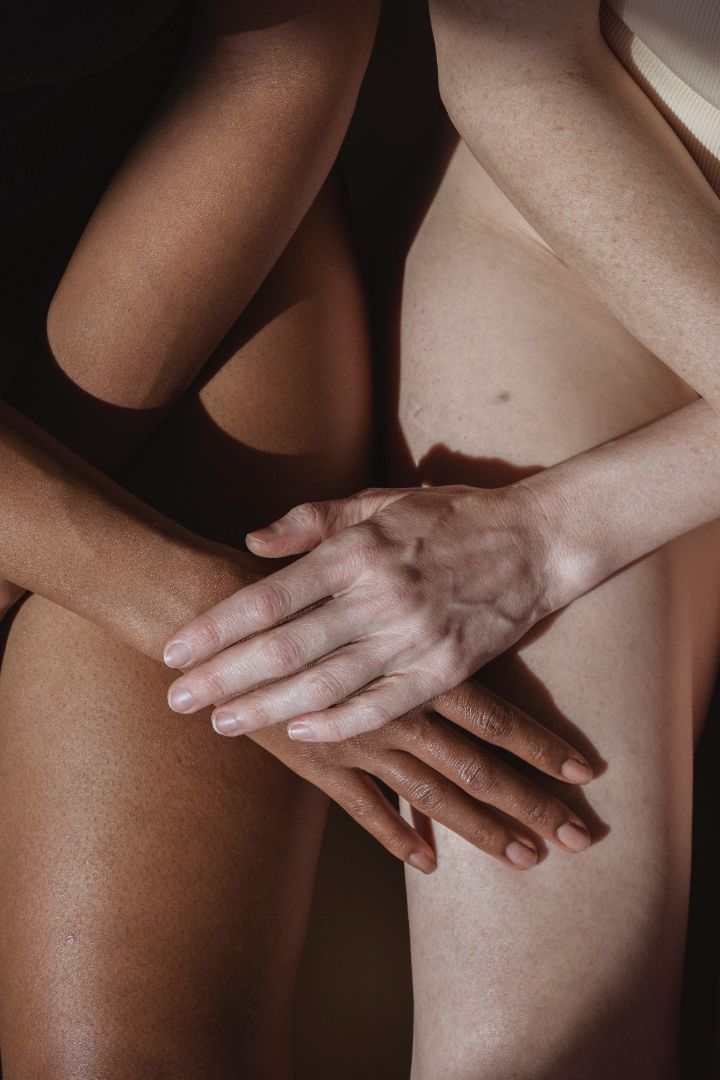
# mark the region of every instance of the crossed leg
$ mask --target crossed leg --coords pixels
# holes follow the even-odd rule
[[[249,741],[214,737],[206,715],[182,720],[163,704],[171,674],[81,619],[35,596],[21,608],[10,629],[0,679],[0,1036],[4,1080],[161,1080],[280,1079],[290,1074],[291,993],[308,914],[327,801]],[[237,544],[247,529],[302,499],[335,495],[362,484],[367,445],[368,371],[362,300],[333,199],[326,189],[256,299],[219,351],[215,367],[174,412],[127,480],[143,497],[196,530]]]
[[[584,793],[597,816],[595,845],[581,857],[552,853],[528,875],[509,875],[442,829],[435,828],[440,868],[430,879],[408,879],[415,999],[414,1080],[657,1080],[673,1076],[688,889],[693,742],[705,712],[715,672],[720,626],[720,526],[713,524],[688,535],[629,568],[572,605],[487,669],[488,682],[552,727],[576,726],[605,770]],[[403,282],[399,364],[397,467],[402,471],[404,456],[424,480],[498,485],[538,466],[547,466],[667,413],[693,399],[694,393],[633,339],[543,243],[462,145],[458,147],[408,255]]]

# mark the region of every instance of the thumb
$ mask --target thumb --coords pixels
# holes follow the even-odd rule
[[[250,551],[259,556],[268,557],[277,557],[303,553],[315,548],[325,539],[350,526],[358,523],[372,516],[385,506],[404,495],[405,491],[394,489],[369,489],[344,499],[304,503],[293,508],[285,515],[266,527],[247,534],[246,543]]]

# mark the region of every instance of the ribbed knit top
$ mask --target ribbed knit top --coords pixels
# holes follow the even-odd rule
[[[602,4],[601,23],[604,36],[619,59],[665,117],[695,159],[715,191],[720,197],[720,0],[610,0]]]

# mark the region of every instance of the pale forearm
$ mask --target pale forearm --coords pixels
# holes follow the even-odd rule
[[[597,23],[598,3],[580,0],[528,4],[518,0],[433,0],[440,74],[448,110],[467,145],[558,256],[575,270],[634,335],[695,388],[716,410],[720,410],[720,203],[680,140],[602,41]]]
[[[701,399],[637,431],[579,455],[508,487],[507,492],[517,498],[536,532],[547,591],[547,611],[556,610],[628,564],[691,529],[720,517],[720,417]]]
[[[147,653],[160,657],[165,639],[177,625],[206,606],[209,595],[216,599],[255,579],[252,558],[207,542],[155,511],[95,470],[5,404],[0,405],[0,574],[24,588],[37,593],[105,627]]]

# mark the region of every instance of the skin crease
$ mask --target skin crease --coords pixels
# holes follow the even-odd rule
[[[349,2],[293,5],[277,0],[265,5],[261,27],[248,27],[232,2],[218,0],[202,5],[187,57],[151,124],[118,171],[90,221],[52,299],[46,328],[54,361],[71,382],[69,389],[52,368],[30,365],[11,397],[20,410],[104,470],[116,472],[142,443],[165,410],[187,386],[265,277],[318,191],[333,162],[351,114],[372,41],[378,8]],[[30,435],[21,454],[16,440],[21,421],[8,410],[5,426],[15,430],[0,438],[4,477],[3,497],[21,491],[31,465],[38,434]],[[121,428],[93,420],[93,398],[128,409],[145,411]],[[56,519],[58,510],[35,499],[22,506],[29,532],[35,534],[38,520]],[[3,553],[8,580],[22,585],[24,566],[11,556],[9,544]],[[6,580],[0,593],[5,609],[19,594]],[[78,400],[77,387],[91,395],[88,405]],[[166,191],[175,193],[169,214]],[[117,355],[123,360],[118,378]]]
[[[326,799],[249,742],[229,755],[204,723],[168,727],[163,667],[84,620],[35,595],[22,607],[11,628],[1,677],[3,801],[3,848],[1,966],[8,983],[0,996],[0,1037],[7,1076],[179,1077],[289,1077],[291,988],[308,910],[325,813]],[[233,540],[238,518],[227,515],[227,489],[206,479],[252,467],[261,493],[271,486],[278,506],[298,484],[340,486],[350,465],[354,478],[363,475],[367,426],[366,343],[359,292],[333,200],[326,195],[300,232],[248,314],[218,373],[174,412],[125,482],[172,513],[181,505],[187,525],[210,528],[223,539]],[[285,432],[286,480],[273,447],[265,454],[259,401],[272,401],[276,435]],[[316,411],[326,392],[345,402],[345,424],[336,426],[329,410]],[[168,471],[166,455],[178,462],[202,458],[206,469]],[[29,777],[39,787],[28,808],[24,794]],[[43,1015],[42,1039],[36,1038],[36,1016]],[[47,639],[55,642],[50,658],[44,656]],[[235,427],[226,424],[228,403]]]
[[[131,151],[95,211],[56,290],[48,317],[49,352],[40,350],[10,388],[11,401],[73,449],[104,468],[116,472],[153,428],[225,329],[228,304],[243,305],[292,220],[270,214],[262,199],[268,196],[300,203],[347,121],[375,20],[373,10],[352,5],[303,5],[301,15],[285,24],[282,5],[265,10],[268,26],[247,36],[247,15],[239,20],[231,4],[203,8],[205,23],[196,29],[190,71],[182,67],[148,129]],[[129,644],[154,658],[171,628],[208,602],[259,576],[263,564],[184,531],[92,470],[7,406],[0,455],[7,508],[0,545],[3,569],[10,579],[118,634]],[[550,811],[538,830],[546,838],[576,852],[590,841],[580,816],[507,774],[505,786],[487,767],[464,786],[472,798],[456,794],[443,819],[507,863],[509,850],[525,866],[536,857],[526,830],[511,830],[481,808],[474,798],[485,796],[532,828],[537,804]],[[320,430],[295,426],[279,432],[268,404],[259,397],[254,444],[280,454],[303,444],[303,478],[309,490],[328,490],[326,447],[330,430],[341,455],[334,461],[335,492],[347,491],[359,477],[353,431],[363,443],[351,408],[367,390],[363,365],[346,377],[347,409],[328,380],[313,384],[316,404],[329,417]],[[427,871],[435,865],[431,848],[400,820],[371,783],[351,784],[323,755],[321,783],[398,857],[415,859]],[[584,782],[593,775],[580,754],[561,741],[540,737],[528,718],[519,717],[476,687],[477,714],[463,719],[475,731],[500,711],[505,717],[502,744],[563,779]],[[268,142],[256,99],[266,82],[272,83],[262,109],[276,108],[281,124],[302,125],[303,131],[282,142],[284,156],[259,200],[236,183],[231,196],[213,186],[220,175],[231,181],[241,159],[244,177],[263,175],[278,144]],[[372,761],[373,769],[411,798],[427,800],[422,771],[414,761],[415,737],[405,773],[401,761]],[[426,736],[441,731],[432,756],[443,759],[442,789],[459,774],[458,748],[430,710],[424,710]],[[286,65],[291,82],[312,66],[321,82],[308,88],[304,81],[278,103],[273,96],[278,65]],[[283,732],[277,749],[287,763],[296,758],[303,776],[313,778],[319,757],[294,753]],[[196,126],[216,141],[217,153],[197,157]],[[308,155],[308,140],[313,149],[312,168],[298,171],[294,163],[298,154]],[[46,522],[53,521],[55,544],[50,552],[44,540]],[[169,259],[162,276],[152,262],[160,251]],[[172,184],[178,196],[169,204],[158,196]],[[234,490],[226,510],[231,519],[239,514]],[[193,305],[198,294],[207,298],[200,320]],[[342,762],[361,766],[364,747]],[[394,741],[407,726],[402,723],[385,746],[401,751]],[[224,227],[237,199],[234,232]],[[287,303],[297,304],[297,281],[288,290]],[[185,499],[172,509],[177,520],[186,514]],[[264,514],[288,505],[265,500]],[[357,21],[364,34],[354,33],[343,12]],[[193,192],[193,213],[183,201],[184,191]],[[311,128],[323,119],[320,146]],[[178,471],[177,461],[167,461],[167,474]],[[249,109],[253,122],[236,123]],[[234,421],[231,412],[221,418],[228,428]],[[199,256],[188,261],[187,244]],[[348,71],[346,50],[354,51]]]
[[[174,666],[199,667],[172,686],[170,703],[186,713],[213,701],[212,687],[222,687],[217,729],[235,735],[290,717],[289,688],[302,709],[292,730],[297,738],[338,739],[373,728],[455,682],[514,643],[536,620],[570,602],[623,566],[678,535],[720,515],[720,397],[717,378],[717,299],[720,289],[720,201],[678,138],[611,53],[600,35],[597,3],[504,3],[441,0],[431,5],[444,103],[466,144],[521,212],[540,249],[550,245],[635,336],[689,384],[672,415],[643,431],[517,484],[503,493],[442,491],[389,497],[383,507],[373,495],[338,507],[298,507],[270,533],[257,531],[248,540],[253,552],[271,555],[302,552],[340,531],[335,542],[220,608],[222,646],[264,629],[291,612],[341,590],[343,599],[308,617],[297,650],[304,665],[322,655],[313,638],[344,651],[317,668],[334,693],[316,693],[312,668],[291,682],[235,698],[266,678],[293,673],[293,666],[273,670],[270,659],[258,662],[262,641],[253,641],[253,680],[242,667],[247,645],[216,657],[214,612],[178,630],[169,644],[186,643],[191,655]],[[440,528],[452,528],[446,559],[428,539]],[[364,641],[353,646],[357,631],[351,620],[364,605],[371,613],[362,619]],[[391,622],[381,600],[390,593],[394,598]],[[342,533],[343,527],[369,519],[369,524]],[[485,568],[480,591],[474,566]],[[512,136],[519,124],[525,134],[521,143]],[[369,688],[337,706],[362,686]]]
[[[683,956],[690,854],[693,737],[703,722],[715,675],[720,636],[720,527],[715,523],[688,533],[594,589],[482,673],[492,687],[540,717],[569,720],[591,741],[608,766],[588,792],[605,833],[572,867],[551,856],[531,873],[505,882],[440,828],[434,829],[440,872],[427,880],[408,880],[415,1005],[413,1080],[608,1080],[665,1080],[676,1076],[677,1011]],[[562,461],[592,442],[613,438],[686,402],[690,392],[600,304],[573,272],[535,237],[519,214],[461,143],[413,243],[403,274],[399,370],[399,445],[393,446],[404,481],[408,452],[421,479],[442,482],[473,477],[480,484],[502,483],[506,462],[519,468]]]
[[[419,1014],[422,1018],[422,1023],[420,1028],[422,1034],[419,1038],[420,1055],[417,1061],[422,1062],[424,1053],[424,1062],[429,1058],[429,1054],[435,1053],[437,1058],[436,1064],[438,1065],[438,1069],[433,1070],[431,1061],[431,1066],[427,1067],[427,1075],[431,1076],[446,1075],[452,1068],[457,1075],[463,1075],[463,1070],[467,1071],[469,1069],[475,1068],[475,1071],[468,1075],[477,1075],[475,1058],[473,1056],[475,1049],[472,1038],[469,1039],[463,1043],[463,1054],[466,1054],[468,1061],[465,1059],[459,1063],[456,1056],[455,1058],[452,1053],[446,1054],[448,1047],[448,1041],[449,1031],[440,1023],[443,1018],[443,1010],[448,1009],[448,1001],[452,1001],[455,1004],[467,1003],[466,1001],[458,1002],[452,998],[443,997],[443,1009],[436,1008],[434,1014],[429,1006],[433,1004],[438,1005],[438,1000],[432,1001],[433,995],[437,993],[438,988],[436,983],[432,984],[428,977],[423,981],[423,972],[427,976],[427,958],[426,956],[423,968],[423,959],[422,946],[418,945],[420,950],[417,954],[418,958],[417,965],[419,969],[419,987],[424,995],[421,999],[420,1009]],[[663,603],[667,598],[667,581],[669,576],[676,584],[676,586],[679,581],[682,586],[693,585],[692,576],[689,572],[690,581],[684,579],[682,574],[688,572],[689,563],[691,568],[706,563],[706,551],[704,548],[701,552],[693,551],[691,558],[688,554],[688,550],[681,544],[676,546],[676,551],[679,547],[685,553],[680,560],[680,569],[677,577],[673,577],[677,566],[672,567],[668,570],[667,562],[672,562],[667,558],[658,565],[656,559],[651,559],[642,565],[658,566],[656,576],[650,575],[651,580],[646,582],[648,587],[647,592],[650,599],[649,608],[651,608],[652,619],[648,618],[643,624],[642,615],[642,611],[639,612],[640,617],[636,623],[639,627],[638,633],[642,636],[643,629],[645,632],[656,618],[657,614],[657,607],[659,603],[662,608]],[[687,616],[687,618],[677,618],[678,625],[675,628],[675,633],[680,635],[684,645],[691,649],[695,643],[696,634],[699,641],[705,638],[706,642],[708,636],[706,632],[707,628],[707,624],[701,618],[696,621],[698,610],[704,613],[702,600],[707,598],[709,591],[707,577],[704,572],[702,581],[695,580],[694,585],[694,589],[690,590],[686,588],[684,590],[686,596],[690,591],[693,595],[698,594],[698,603],[694,605],[692,611],[674,609],[674,615],[678,616],[681,615]],[[688,706],[688,698],[687,694],[683,695],[678,688],[673,686],[673,679],[677,674],[677,668],[672,664],[666,664],[668,670],[660,673],[665,676],[665,682],[662,687],[663,691],[665,695],[662,700],[663,710],[668,707],[668,702],[675,702],[676,698],[675,693],[677,693],[677,698],[680,703],[676,711],[687,719],[687,715],[691,712]],[[490,1012],[485,1018],[488,1023],[480,1026],[486,1036],[488,1032],[503,1032],[502,1024],[513,1023],[513,1031],[517,1031],[518,1015],[508,1015],[506,1016],[501,1013],[493,1016]],[[430,946],[431,952],[433,946],[440,944],[448,944],[441,933],[444,929],[443,919],[439,918],[435,918],[433,923],[430,923],[430,931],[425,925],[424,929],[429,931],[424,935],[427,942]],[[555,1003],[558,997],[556,992],[557,978],[557,966],[553,966],[552,959],[557,956],[557,949],[551,950],[551,956],[548,957],[547,972],[547,982],[548,994]],[[495,1055],[495,1064],[499,1063],[507,1067],[508,1075],[510,1075],[510,1069],[516,1066],[512,1062],[508,1066],[506,1062],[501,1062],[502,1053],[506,1053],[506,1045],[509,1040],[504,1040],[501,1048],[499,1050],[500,1038],[494,1045],[491,1041],[485,1048],[486,1054],[486,1063],[488,1060],[487,1053],[488,1051]],[[639,724],[643,731],[647,733],[648,729],[653,727],[657,718],[657,713],[661,711],[656,701],[655,706],[655,715],[650,716],[646,715],[652,710],[647,710],[643,713],[642,707],[639,711],[639,720],[637,712],[635,715],[636,724]],[[664,839],[668,832],[674,832],[667,828],[667,823],[663,821],[662,807],[658,805],[658,793],[657,788],[653,786],[649,793],[655,797],[651,800],[651,811],[656,814],[655,824],[659,821],[666,826],[666,831],[662,834]],[[682,878],[682,869],[681,866],[677,873],[678,885],[678,891],[671,896],[670,913],[675,915],[676,904],[682,905],[682,889],[683,885]],[[683,763],[683,752],[685,756],[684,763],[685,772],[687,769],[687,738],[684,742],[682,738],[678,737],[680,742],[680,752],[675,757],[671,754],[667,757],[674,757],[673,763],[681,772]],[[683,846],[682,836],[678,837],[674,834],[668,838],[672,841],[670,845],[671,849],[669,853],[670,857],[670,862],[674,870],[678,864],[674,861],[679,851]],[[608,966],[603,968],[601,975],[611,980],[612,976],[616,974],[616,968],[619,961],[616,953],[610,950],[611,955],[606,962]],[[438,1025],[441,1038],[437,1040],[438,1046],[436,1050],[429,1048],[429,1042],[436,1041],[427,1039],[426,1032],[434,1026],[436,1016],[440,1016],[440,1021]],[[707,682],[702,677],[703,672],[709,665],[703,662],[706,658],[701,655],[698,666],[702,673],[698,675],[698,687],[696,694],[698,700],[702,701],[703,696],[706,686],[702,685]],[[568,910],[568,903],[564,905],[560,904],[562,917],[569,921],[570,927],[570,933],[579,933],[581,928],[575,929],[572,922],[572,915],[580,905],[576,904],[575,907]],[[641,873],[637,875],[645,881],[650,879],[654,886],[654,881],[655,877],[660,877],[664,884],[667,879],[663,877],[662,873],[653,874],[653,870],[657,869],[656,865],[649,868],[644,866]],[[630,847],[629,852],[623,851],[615,856],[616,862],[611,863],[611,869],[623,864],[629,855],[634,856],[638,859],[636,847]],[[473,985],[472,978],[472,974],[463,985],[466,990],[469,982],[470,984],[470,989],[468,989],[466,997],[468,1001],[472,1001],[473,1007],[475,1009],[477,993],[477,984]],[[653,986],[653,993],[662,999],[664,989],[668,986],[667,972],[665,970],[661,972],[662,977],[658,986]],[[627,701],[623,701],[620,695],[623,690],[627,690],[628,685],[630,682],[630,676],[627,672],[627,679],[620,679],[622,686],[619,694],[619,698],[615,699],[615,704],[627,706]],[[673,960],[677,955],[677,942],[670,942],[670,947],[667,951],[666,956],[668,960],[668,967],[671,967]],[[640,586],[636,595],[630,595],[630,607],[633,606],[633,600],[637,600],[638,607],[642,607],[640,600],[646,598],[646,591]],[[533,900],[538,900],[540,906],[547,906],[551,902],[546,893],[540,893],[537,895],[533,894]],[[622,622],[625,626],[628,624],[628,609],[626,604],[621,603],[620,608],[620,614]],[[604,945],[604,940],[601,934],[598,934],[598,941],[594,942],[595,949],[593,955],[588,957],[588,964],[596,960],[597,956],[597,944],[600,940]],[[515,910],[518,910],[523,917],[528,919],[528,923],[532,923],[532,913],[527,910],[523,913],[520,905],[516,905]],[[431,427],[438,436],[441,437],[441,427],[439,423],[433,424],[433,420],[431,416],[429,420]],[[642,1062],[642,1054],[647,1051],[641,1044],[639,1048],[633,1042],[633,1052],[639,1055]],[[474,895],[474,900],[472,910],[477,913],[477,882],[473,880],[472,885],[475,890]],[[433,955],[433,959],[435,971],[433,972],[434,976],[439,983],[440,977],[439,967],[436,961],[438,959]],[[554,912],[553,927],[568,933],[568,927],[558,927],[558,921],[560,913],[556,916]],[[499,916],[499,920],[497,924],[500,934],[506,929],[502,920],[505,916],[506,908],[504,913]],[[567,663],[568,651],[568,639],[563,642],[562,657]],[[525,938],[521,940],[516,944],[518,949],[524,948],[527,954],[528,942]],[[477,1031],[477,1014],[475,1014],[472,1029],[470,1026],[470,1021],[468,1021],[468,1033]],[[657,751],[654,758],[651,754],[647,754],[651,759],[651,765],[662,765],[662,761],[657,761]],[[448,907],[447,898],[444,894],[439,898],[446,903],[439,909],[447,911]],[[621,576],[624,581],[633,580],[633,571],[628,571],[627,575]],[[647,825],[648,821],[649,811],[648,816],[644,816],[640,812],[641,825]],[[459,1042],[456,1029],[454,1033],[454,1039],[457,1042],[451,1050],[457,1051]],[[639,801],[635,804],[630,809],[634,811],[643,809]],[[644,767],[648,768],[648,762],[647,758],[640,755],[640,759]],[[419,246],[416,253],[420,262],[422,259],[422,247]],[[608,586],[603,586],[604,591],[599,591],[598,594],[608,595]],[[612,796],[608,796],[608,804],[611,810],[613,809],[612,804],[613,800]],[[647,750],[648,744],[650,740],[646,738],[646,743],[643,743],[641,750]],[[528,456],[532,459],[531,450],[534,450],[534,444],[527,449]],[[615,620],[609,619],[604,625],[605,630],[611,622],[615,626]],[[553,1049],[546,1050],[543,1046],[543,1054],[552,1055]],[[575,998],[572,999],[573,1008],[580,1010],[582,1005],[575,1005]],[[55,706],[54,713],[51,709],[53,724],[55,720],[57,711]],[[529,1041],[534,1051],[538,1042],[530,1040]],[[453,936],[453,942],[458,942],[458,948],[466,943],[460,942]],[[470,443],[465,449],[475,449],[475,444]],[[649,974],[645,971],[641,971],[642,978],[647,978]],[[80,652],[84,653],[84,643],[80,642]],[[608,696],[604,697],[604,706],[608,707]],[[648,795],[648,788],[643,788],[642,795]],[[521,1014],[527,1024],[525,1018],[531,1010],[526,1010],[526,1014]],[[657,899],[657,893],[653,893],[650,900]],[[496,1069],[491,1075],[498,1076],[500,1072]],[[606,915],[606,923],[602,923],[604,928],[610,920]],[[430,915],[425,915],[425,921],[430,922]],[[637,765],[638,757],[632,759],[634,765]],[[581,1004],[586,1005],[588,999],[584,998]],[[680,822],[679,833],[682,834],[682,822]],[[602,733],[606,733],[602,727],[597,729]],[[670,877],[673,877],[673,883],[675,883],[675,874],[670,874]],[[452,432],[457,435],[457,429],[453,427]],[[434,908],[430,914],[438,915]],[[617,659],[616,655],[612,657],[613,664]],[[471,434],[475,433],[476,428],[471,428]],[[548,670],[552,672],[552,664],[548,666]],[[623,954],[623,960],[627,962],[627,956]],[[552,900],[557,901],[557,896],[553,895]],[[625,777],[626,784],[629,784],[629,778]],[[439,990],[445,990],[445,987],[440,985]],[[664,851],[663,853],[667,859],[668,852]],[[612,926],[616,926],[617,919],[615,914],[615,922]],[[417,402],[417,398],[412,400],[414,405]],[[662,750],[667,750],[667,746],[663,745]],[[671,739],[675,733],[675,728],[673,734],[667,738]],[[581,892],[581,896],[585,899],[585,893]],[[433,358],[437,361],[440,357],[436,356]],[[627,646],[628,642],[623,642],[623,646]],[[539,668],[542,672],[542,665],[538,664]],[[562,689],[562,684],[558,682],[558,686]],[[612,1051],[606,1049],[606,1055]],[[456,984],[453,983],[452,989],[456,988]],[[616,1043],[612,1049],[616,1051]],[[517,1075],[517,1067],[515,1071],[513,1075]],[[641,966],[642,957],[638,962]],[[648,900],[643,895],[642,900]],[[617,960],[614,968],[613,961]],[[417,1067],[419,1070],[422,1066],[420,1064]],[[659,674],[658,681],[662,681]],[[625,941],[623,941],[622,946],[625,947]],[[567,1018],[567,1009],[565,1013],[565,1018]],[[530,1033],[536,1035],[535,1030]],[[609,668],[612,672],[612,663]],[[565,879],[561,882],[566,885]],[[416,913],[419,907],[416,904]],[[667,792],[667,784],[665,790],[665,795]],[[578,390],[578,387],[574,387],[575,391]],[[412,452],[416,453],[417,447]],[[117,662],[117,657],[112,659]],[[77,936],[70,933],[71,937]],[[646,390],[646,387],[642,387],[642,390]],[[682,593],[682,587],[678,591]],[[41,713],[38,707],[38,715]],[[647,659],[642,656],[641,660]],[[673,645],[677,644],[675,639]],[[685,687],[682,689],[686,690],[689,688]],[[463,883],[461,880],[460,884],[462,887]],[[576,349],[576,342],[573,343]],[[424,402],[424,397],[420,400]],[[604,642],[600,642],[601,647]],[[535,659],[537,654],[535,649]],[[656,729],[653,734],[657,734]],[[458,959],[463,959],[460,955]],[[637,823],[634,818],[636,826],[637,828]],[[434,317],[437,318],[437,312]],[[578,400],[575,399],[575,405]],[[679,817],[682,818],[682,812]],[[632,972],[635,973],[635,967]],[[440,1059],[440,1053],[443,1054]],[[428,398],[430,395],[425,394]],[[422,923],[420,923],[421,928],[422,930]],[[715,596],[711,598],[715,600]],[[578,608],[582,608],[581,604]],[[239,810],[243,810],[242,806]],[[670,1008],[667,1012],[671,1012]],[[644,723],[644,728],[641,727]],[[466,950],[464,955],[467,955]],[[472,1010],[467,1011],[472,1013]],[[635,659],[637,659],[637,652]],[[455,926],[453,930],[457,929]],[[494,1020],[494,1027],[492,1023]],[[626,649],[626,652],[630,650]],[[695,692],[693,687],[693,693]],[[621,860],[621,854],[623,857]],[[491,874],[490,878],[492,882]],[[616,847],[614,850],[617,851]]]
[[[53,520],[54,545],[32,586],[66,589],[90,546],[95,578],[85,586],[93,623],[36,595],[25,603],[12,621],[0,681],[2,707],[3,849],[1,965],[9,986],[0,996],[0,1035],[5,1073],[12,1076],[235,1075],[239,1063],[250,1075],[280,1077],[288,1070],[287,1030],[292,976],[304,929],[325,808],[325,800],[246,741],[233,750],[195,723],[168,732],[166,712],[158,707],[168,679],[151,660],[169,613],[164,604],[177,593],[228,591],[227,576],[247,574],[247,561],[180,529],[78,462],[9,412],[8,457],[17,473],[7,489],[16,500],[24,483],[62,510]],[[240,442],[269,511],[277,513],[303,490],[332,495],[362,480],[367,430],[366,341],[358,290],[331,196],[326,192],[237,330],[237,345],[221,354],[219,371],[171,414],[139,463],[124,472],[123,483],[194,528],[236,543],[260,505],[243,507],[223,479],[230,471],[224,455]],[[497,799],[497,772],[483,771],[477,747],[460,758],[456,736],[428,709],[407,723],[344,748],[304,748],[292,743],[278,727],[257,740],[332,795],[403,858],[418,850],[418,837],[380,798],[357,770],[372,769],[472,841],[489,847],[487,820],[472,794]],[[543,765],[537,727],[495,698],[481,695],[482,711],[466,690],[439,704],[451,718]],[[116,401],[124,376],[122,353],[129,343],[109,336],[88,390],[98,402]],[[65,289],[52,317],[68,329],[61,365],[70,371],[72,309],[82,310],[82,296]],[[538,788],[531,805],[533,827],[552,841],[554,797]],[[138,594],[132,573],[157,600],[154,615],[131,609]],[[554,739],[548,766],[557,776],[568,744]],[[61,411],[46,418],[61,432],[68,419]],[[88,455],[106,464],[103,440]],[[88,323],[77,320],[78,352]],[[43,1015],[42,1038],[32,1018]],[[57,576],[58,552],[68,561]],[[268,921],[283,931],[267,935]],[[463,782],[467,796],[447,778]],[[37,413],[47,407],[40,391]],[[335,409],[321,408],[327,394]]]
[[[228,1077],[289,1075],[289,1039],[292,980],[304,932],[325,812],[324,798],[246,740],[232,743],[211,737],[206,722],[169,727],[163,700],[168,675],[161,666],[89,622],[35,595],[24,604],[11,626],[0,682],[3,833],[0,962],[8,987],[0,996],[0,1036],[6,1075]],[[348,455],[356,478],[365,468],[368,381],[359,375],[368,359],[361,298],[333,197],[325,192],[228,343],[216,373],[177,407],[123,480],[140,496],[225,542],[241,536],[253,507],[241,508],[223,477],[252,467],[261,498],[269,489],[276,507],[304,486],[347,484]],[[384,827],[359,769],[370,768],[409,793],[430,813],[429,793],[435,793],[437,818],[487,844],[487,829],[459,790],[420,765],[444,745],[438,722],[427,715],[344,747],[308,747],[293,743],[279,727],[257,736],[262,745],[346,805],[366,827],[382,831],[398,849],[415,835],[393,810]],[[443,707],[460,724],[479,710],[463,696],[451,695]],[[326,392],[346,410],[344,425],[335,425],[331,410],[317,408]],[[452,770],[472,786],[454,747]],[[35,1016],[44,1016],[42,1040],[35,1037]],[[267,401],[272,402],[273,426],[267,427]],[[32,777],[33,798],[25,799],[27,778]],[[536,794],[534,825],[542,830]],[[42,642],[55,642],[49,659]]]

